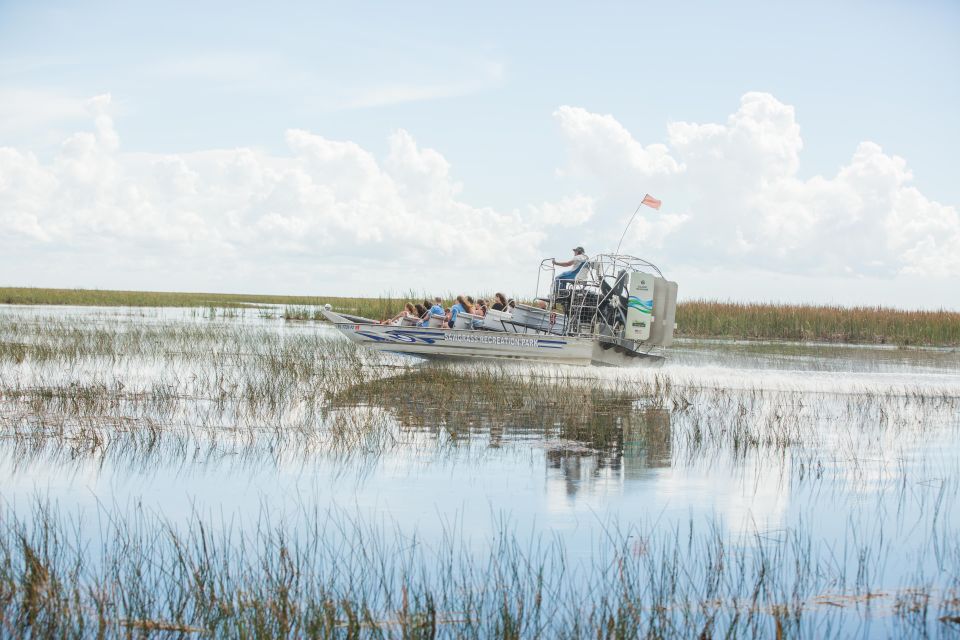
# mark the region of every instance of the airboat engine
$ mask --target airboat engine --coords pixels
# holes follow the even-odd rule
[[[550,275],[537,281],[538,296],[543,280],[551,287],[548,297],[539,298],[547,302],[546,308],[552,310],[556,304],[562,309],[563,323],[557,322],[563,335],[589,337],[596,340],[599,351],[611,351],[627,358],[664,359],[655,351],[672,345],[676,319],[677,283],[666,279],[656,265],[640,258],[619,254],[600,254],[588,260],[571,280],[557,279],[553,258],[541,261],[541,273]],[[601,353],[599,360],[611,359]],[[548,313],[542,309],[538,313]]]
[[[667,347],[673,343],[678,285],[661,277],[641,271],[629,271],[625,283],[627,299],[622,338],[654,346]]]

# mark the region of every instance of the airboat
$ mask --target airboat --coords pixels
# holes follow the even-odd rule
[[[328,307],[323,308],[323,315],[351,340],[376,350],[406,354],[431,359],[510,359],[574,365],[625,366],[643,363],[657,365],[664,361],[664,351],[673,341],[678,283],[667,280],[657,266],[641,258],[617,254],[602,254],[588,260],[572,279],[557,281],[553,259],[541,260],[537,278],[536,305],[519,304],[504,311],[488,310],[484,317],[460,312],[449,329],[443,316],[430,316],[424,327],[416,318],[402,318],[398,324],[383,324],[375,320],[336,312]]]

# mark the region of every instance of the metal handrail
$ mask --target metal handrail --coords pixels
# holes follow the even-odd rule
[[[662,271],[654,264],[646,259],[624,254],[600,254],[589,259],[582,269],[589,269],[586,279],[579,275],[566,286],[570,302],[567,308],[567,319],[564,331],[565,335],[592,336],[608,335],[597,329],[606,329],[611,335],[615,333],[615,327],[610,324],[600,310],[613,294],[614,290],[601,295],[601,283],[608,277],[614,278],[614,283],[622,271],[653,270],[659,277],[664,278]],[[558,304],[557,292],[553,291],[557,271],[552,258],[546,258],[541,261],[537,276],[536,295],[540,295],[541,279],[546,272],[550,272],[549,284],[550,288],[546,298],[539,298],[547,301],[549,310]],[[581,331],[583,324],[581,320],[584,309],[593,311],[588,331]],[[592,293],[591,289],[595,290],[598,299],[595,304],[587,305],[588,293]],[[578,289],[585,295],[576,296]]]

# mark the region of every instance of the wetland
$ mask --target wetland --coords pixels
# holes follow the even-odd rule
[[[322,322],[285,321],[283,308],[0,306],[0,636],[57,637],[955,637],[960,631],[960,354],[953,348],[704,339],[679,340],[662,369],[613,369],[465,363],[437,364],[359,349]]]

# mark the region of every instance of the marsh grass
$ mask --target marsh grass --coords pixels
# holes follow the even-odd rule
[[[549,449],[561,452],[579,448],[615,463],[625,449],[637,449],[658,459],[690,460],[707,455],[742,457],[756,450],[805,452],[809,459],[798,469],[824,466],[824,420],[842,425],[831,444],[838,455],[861,456],[886,444],[878,434],[921,433],[926,425],[942,424],[956,410],[957,398],[906,388],[899,393],[865,391],[847,396],[696,387],[665,374],[606,379],[569,369],[487,366],[424,366],[362,349],[330,333],[309,328],[291,333],[261,326],[178,322],[109,324],[75,319],[34,318],[0,323],[0,405],[4,435],[25,442],[32,435],[74,443],[87,439],[116,446],[90,448],[94,453],[125,448],[127,442],[136,450],[171,433],[175,441],[223,442],[218,433],[246,434],[247,442],[273,439],[280,449],[384,452],[426,436],[450,446],[484,437],[491,446],[524,438],[550,442]],[[138,429],[155,437],[136,439],[124,434]],[[256,450],[259,445],[240,445],[242,450]]]
[[[137,509],[104,506],[96,526],[47,501],[0,509],[0,636],[23,637],[501,637],[843,637],[862,629],[864,619],[894,637],[949,635],[959,614],[960,543],[949,512],[958,491],[956,462],[906,465],[904,451],[925,438],[960,433],[960,398],[919,385],[823,391],[730,388],[665,372],[607,376],[579,368],[425,365],[362,350],[319,326],[189,322],[126,323],[33,317],[27,322],[7,315],[0,324],[0,463],[17,474],[37,461],[64,468],[114,464],[141,474],[157,468],[232,465],[238,474],[263,468],[306,469],[312,464],[365,466],[398,449],[453,464],[508,447],[544,447],[547,466],[582,457],[597,460],[597,468],[620,472],[629,460],[662,470],[717,464],[736,472],[747,459],[784,472],[789,487],[834,473],[855,487],[885,477],[882,491],[898,491],[899,505],[916,505],[929,529],[920,548],[928,572],[905,576],[895,585],[882,578],[890,543],[905,525],[878,497],[875,525],[864,528],[852,517],[838,546],[820,546],[802,518],[788,529],[730,540],[718,524],[620,527],[605,523],[588,561],[575,559],[559,538],[520,537],[505,519],[479,546],[455,524],[433,541],[344,511],[302,511],[294,519],[278,521],[265,515],[251,527],[236,527],[200,513],[176,523]]]
[[[865,620],[896,637],[921,637],[950,632],[950,620],[958,614],[956,570],[960,556],[956,535],[949,536],[941,571],[918,582],[883,588],[877,581],[884,553],[883,530],[868,539],[851,531],[841,553],[816,543],[804,526],[778,536],[749,535],[733,542],[724,539],[717,524],[680,524],[672,528],[604,526],[587,561],[573,558],[560,539],[520,539],[507,518],[494,515],[493,535],[483,543],[465,544],[465,532],[453,525],[431,545],[387,522],[372,524],[350,511],[304,511],[279,521],[265,509],[251,526],[239,527],[195,513],[178,524],[144,511],[102,507],[94,532],[68,510],[37,499],[26,517],[6,508],[0,511],[0,627],[11,637],[114,637],[160,633],[237,638],[497,637],[618,638],[669,637],[847,637]]]
[[[0,287],[0,304],[32,305],[118,306],[133,307],[213,307],[218,308],[268,304],[312,305],[323,304],[324,300],[313,296],[288,296],[184,292],[163,292],[81,289],[60,289]]]
[[[778,340],[916,346],[960,346],[960,312],[941,309],[937,311],[905,310],[881,307],[854,307],[727,302],[704,300],[689,300],[678,303],[676,336],[694,338],[724,338],[750,340]],[[368,298],[323,296],[289,296],[236,294],[19,288],[0,288],[0,303],[8,304],[156,307],[205,307],[210,318],[218,315],[217,309],[264,305],[283,305],[280,314],[286,320],[323,320],[319,307],[329,303],[335,311],[377,319],[389,318],[401,310],[406,301],[418,302],[434,294],[413,291]],[[455,299],[457,292],[448,292],[443,295],[447,306]],[[272,317],[278,313],[271,309],[261,309],[262,317]],[[493,294],[481,294],[475,297],[491,298]]]
[[[920,345],[927,346],[960,346],[960,312],[943,310],[933,311],[907,310],[879,307],[853,307],[721,302],[704,300],[697,300],[680,303],[677,309],[677,335],[682,337],[780,340],[870,344]]]
[[[619,469],[626,458],[644,460],[647,467],[689,465],[756,458],[773,468],[786,468],[797,481],[818,479],[825,473],[866,473],[877,459],[927,433],[957,432],[960,400],[907,389],[900,393],[815,394],[752,389],[700,388],[658,373],[639,378],[597,379],[569,369],[390,364],[346,341],[298,334],[279,341],[260,337],[261,331],[208,327],[182,332],[156,328],[149,338],[135,332],[95,330],[96,339],[84,339],[84,331],[68,332],[70,348],[53,348],[43,343],[60,339],[57,332],[35,341],[41,348],[0,368],[0,440],[14,469],[35,460],[80,465],[92,460],[136,467],[183,465],[191,461],[244,466],[323,463],[348,466],[375,464],[378,457],[404,447],[434,459],[446,457],[468,464],[473,457],[504,447],[543,446],[550,463],[579,458],[594,458],[599,468]]]

